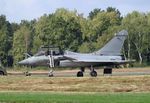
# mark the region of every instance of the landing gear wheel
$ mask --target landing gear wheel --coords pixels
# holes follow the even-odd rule
[[[31,76],[31,72],[30,74],[29,71],[25,71],[27,72],[24,72],[25,76]]]
[[[77,77],[83,77],[83,73],[84,72],[81,71],[77,72]]]
[[[53,69],[48,73],[48,77],[53,77],[54,76],[53,73]]]
[[[49,71],[48,76],[49,77],[53,77],[54,75],[53,74],[53,70],[54,72],[53,68]]]
[[[97,72],[95,71],[91,71],[90,74],[92,77],[97,77]]]
[[[55,75],[51,74],[48,74],[48,77],[53,77]]]

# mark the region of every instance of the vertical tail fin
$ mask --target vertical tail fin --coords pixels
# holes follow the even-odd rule
[[[125,30],[123,30],[119,32],[114,36],[116,37],[114,37],[103,47],[99,50],[95,52],[95,54],[104,55],[121,55],[121,50],[125,40],[128,34],[129,33]]]

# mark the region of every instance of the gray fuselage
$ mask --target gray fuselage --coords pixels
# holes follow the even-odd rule
[[[55,63],[55,67],[83,67],[98,66],[114,65],[114,63],[113,62],[122,60],[121,56],[102,56],[98,55],[86,54],[81,54],[79,55],[70,55],[68,56],[76,59],[74,60],[69,60],[63,59],[63,56],[61,55],[57,56],[53,56]],[[49,66],[49,57],[45,55],[41,55],[43,56],[33,56],[19,62],[19,64],[31,66]]]

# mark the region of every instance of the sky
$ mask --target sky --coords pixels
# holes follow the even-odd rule
[[[117,8],[121,13],[123,17],[124,16],[128,13],[130,13],[135,10],[139,11],[140,12],[149,12],[150,10],[150,0],[0,0],[0,15],[4,14],[5,15],[6,15],[7,20],[11,21],[9,22],[14,22],[18,23],[22,20],[31,20],[39,18],[41,16],[46,13],[47,14],[54,13],[56,9],[61,8],[65,8],[69,10],[77,10],[79,14],[80,13],[83,13],[86,18],[91,10],[92,11],[95,8],[100,8],[105,10],[109,6]]]

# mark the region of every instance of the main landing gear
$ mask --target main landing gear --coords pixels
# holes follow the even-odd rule
[[[77,77],[83,77],[84,75],[85,68],[83,66],[82,68],[81,66],[80,71],[77,72]],[[90,76],[93,77],[97,77],[97,73],[94,69],[92,65],[90,68]]]
[[[94,69],[92,65],[90,69],[91,72],[90,73],[91,77],[97,77],[97,73]]]
[[[83,77],[84,76],[83,73],[85,70],[85,69],[86,68],[82,67],[81,66],[80,71],[77,72],[77,77]]]

